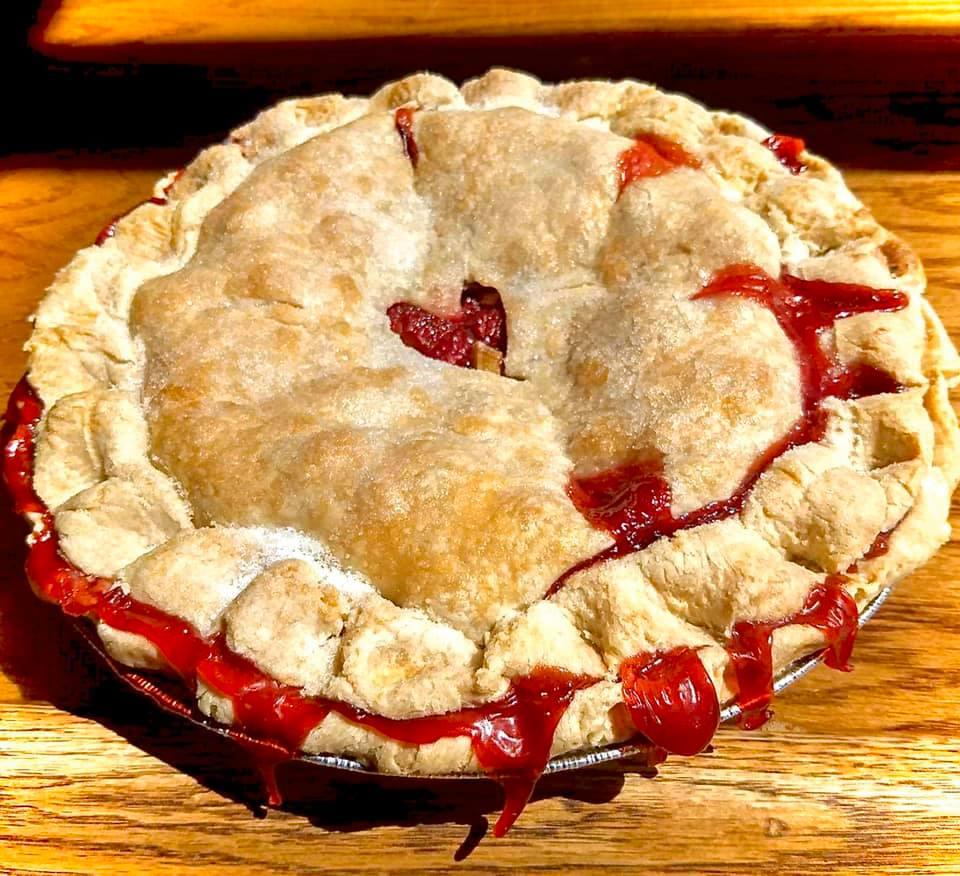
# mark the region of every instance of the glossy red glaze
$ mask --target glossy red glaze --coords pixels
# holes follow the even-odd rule
[[[730,296],[748,298],[770,310],[794,346],[801,371],[804,412],[808,415],[824,398],[832,396],[849,399],[885,392],[901,391],[902,387],[888,375],[866,365],[841,363],[825,349],[821,336],[837,320],[861,313],[895,311],[904,308],[908,302],[907,295],[896,290],[885,290],[852,284],[803,279],[785,274],[778,281],[754,265],[734,265],[717,272],[708,285],[696,295],[696,299]]]
[[[720,709],[715,688],[695,649],[687,647],[678,647],[667,652],[639,655],[624,661],[620,667],[620,676],[623,683],[623,698],[637,730],[652,743],[670,753],[691,756],[705,750],[719,725]]]
[[[506,709],[498,705],[473,725],[472,736],[474,751],[484,769],[499,777],[504,788],[505,798],[503,810],[494,828],[495,836],[504,836],[524,808],[548,760],[556,727],[577,691],[591,686],[597,679],[540,666],[533,674],[513,679]]]
[[[577,691],[596,683],[596,679],[541,666],[528,675],[514,678],[504,699],[443,715],[400,720],[375,715],[341,702],[307,697],[300,690],[270,678],[249,661],[229,650],[222,636],[206,640],[188,623],[127,595],[110,580],[85,574],[61,556],[53,518],[32,488],[35,430],[43,411],[41,403],[25,379],[16,388],[8,406],[4,448],[4,474],[18,511],[42,514],[28,551],[27,574],[41,596],[60,605],[66,614],[100,620],[117,629],[137,634],[152,642],[171,668],[191,686],[199,679],[232,703],[236,726],[229,734],[254,752],[272,805],[281,804],[273,767],[299,752],[310,730],[331,711],[398,741],[422,744],[453,736],[468,736],[480,765],[505,787],[505,805],[493,833],[502,837],[520,814],[548,760],[556,726]],[[186,715],[192,711],[150,681],[128,670],[124,676],[165,708]]]
[[[403,107],[396,110],[395,115],[395,126],[400,137],[404,152],[415,169],[419,160],[419,150],[414,136],[413,127],[414,109],[407,107]]]
[[[800,154],[805,150],[805,142],[801,139],[782,134],[773,134],[764,140],[763,144],[777,157],[778,161],[795,175],[802,173],[806,169],[806,165],[800,158]]]
[[[618,161],[619,194],[636,179],[663,175],[672,171],[681,166],[686,166],[696,168],[700,166],[700,162],[688,153],[678,144],[668,139],[651,134],[636,135],[634,145],[620,154]]]
[[[844,587],[845,577],[837,575],[831,575],[811,590],[802,609],[793,615],[778,621],[766,622],[739,622],[734,625],[728,647],[738,688],[737,702],[742,709],[740,723],[744,729],[754,729],[762,725],[770,715],[768,707],[773,695],[773,667],[771,641],[774,630],[792,624],[811,625],[821,632],[827,643],[824,661],[827,666],[844,671],[852,669],[849,662],[858,629],[859,614],[857,604]]]
[[[218,727],[219,731],[237,743],[252,755],[255,767],[261,778],[268,805],[279,806],[284,802],[276,778],[276,766],[291,758],[294,754],[288,747],[268,738],[253,736],[235,727]],[[117,664],[113,664],[116,672],[125,682],[149,698],[163,709],[181,716],[195,719],[195,710],[183,701],[183,693],[170,689],[170,685],[162,686],[139,672]],[[96,649],[103,653],[99,638],[82,626],[81,631]]]
[[[39,594],[48,600],[59,604],[66,614],[77,617],[90,615],[99,605],[105,592],[112,586],[110,581],[84,574],[62,557],[59,551],[59,540],[55,529],[53,515],[44,511],[41,525],[32,535],[26,562],[27,576]]]
[[[894,532],[896,527],[890,529],[879,533],[863,557],[864,560],[870,560],[878,558],[884,555],[888,552],[890,545],[890,540]]]
[[[105,226],[98,233],[94,241],[94,245],[101,246],[116,234],[117,223],[123,214],[118,214]]]
[[[675,517],[671,511],[672,494],[659,460],[634,463],[572,481],[568,491],[574,504],[589,521],[613,535],[614,545],[567,570],[549,589],[549,595],[558,591],[574,573],[608,559],[645,548],[654,541],[679,531],[738,514],[756,481],[775,459],[792,447],[821,438],[826,421],[819,405],[827,397],[856,398],[883,392],[898,392],[902,387],[888,375],[866,365],[841,363],[824,348],[820,335],[837,320],[857,313],[902,309],[908,301],[902,293],[847,284],[805,280],[787,275],[777,281],[755,266],[737,264],[719,272],[695,298],[702,299],[731,295],[749,298],[770,310],[795,348],[801,371],[802,415],[785,434],[759,456],[731,496]],[[737,624],[730,645],[739,685],[743,727],[757,727],[765,721],[772,690],[772,661],[769,646],[771,630],[789,623],[809,623],[823,630],[831,647],[826,663],[842,669],[846,664],[856,631],[856,605],[840,587],[822,585],[814,589],[801,615],[771,624]],[[669,657],[637,657],[657,681],[649,684],[634,664],[625,664],[624,697],[639,729],[657,745],[670,749],[664,738],[680,738],[689,750],[702,742],[710,719],[694,710],[688,714],[672,703],[681,701],[681,691],[705,710],[709,707],[712,685],[694,653]],[[886,549],[885,540],[879,538],[869,553]],[[657,682],[662,683],[663,699],[657,700]]]
[[[95,616],[112,627],[141,636],[154,644],[174,671],[183,678],[192,681],[196,674],[196,666],[210,654],[210,646],[189,623],[149,605],[130,598],[118,588],[107,591],[94,611]]]
[[[33,490],[33,447],[42,404],[24,380],[10,399],[3,471],[18,511],[42,515],[27,560],[28,575],[38,591],[72,615],[85,615],[149,639],[181,677],[191,682],[198,676],[232,701],[237,722],[257,736],[235,735],[270,753],[262,759],[271,777],[273,764],[299,749],[309,729],[330,711],[401,741],[424,743],[448,736],[470,736],[479,763],[503,782],[507,801],[494,833],[503,835],[522,809],[546,763],[556,725],[576,692],[595,680],[547,668],[513,680],[509,694],[501,701],[446,715],[400,721],[372,715],[342,703],[308,698],[296,689],[278,683],[226,648],[222,638],[207,642],[187,623],[124,595],[111,581],[83,574],[60,555],[53,518]],[[670,489],[657,462],[636,464],[576,481],[571,485],[571,498],[590,520],[614,534],[615,545],[562,575],[551,592],[577,569],[613,556],[641,549],[660,536],[735,514],[758,476],[783,450],[821,434],[819,402],[830,394],[848,398],[899,388],[887,375],[835,362],[820,346],[819,333],[835,319],[864,311],[897,309],[907,302],[900,293],[786,277],[777,282],[753,266],[735,266],[719,273],[697,297],[732,295],[752,298],[770,309],[797,350],[802,375],[804,415],[785,437],[762,453],[733,496],[675,518],[670,514]],[[622,669],[625,701],[639,729],[661,747],[688,754],[702,749],[716,725],[705,671],[693,650],[628,660]],[[856,605],[830,577],[812,593],[800,614],[772,624],[736,624],[731,647],[747,726],[765,714],[771,687],[770,635],[775,627],[804,622],[821,629],[829,642],[828,665],[846,668],[856,629]],[[505,353],[507,338],[503,307],[495,290],[473,285],[463,292],[461,314],[443,318],[403,302],[390,308],[391,326],[407,344],[430,356],[468,367],[473,344],[478,340]],[[271,779],[271,800],[278,799]]]
[[[801,371],[802,415],[787,432],[757,458],[735,491],[728,497],[675,517],[670,510],[672,495],[659,460],[633,463],[572,481],[568,491],[574,504],[594,525],[611,533],[616,544],[567,571],[549,590],[556,593],[571,574],[597,562],[645,548],[655,540],[678,531],[738,514],[757,479],[775,459],[792,447],[820,439],[826,422],[819,406],[823,399],[832,396],[848,399],[903,389],[888,375],[864,364],[842,364],[824,349],[820,335],[838,319],[858,313],[897,310],[907,305],[907,296],[893,290],[878,290],[857,285],[805,280],[786,275],[777,281],[755,266],[738,264],[720,271],[694,298],[705,299],[730,295],[749,298],[770,310],[795,348]]]
[[[720,520],[738,513],[757,479],[774,459],[795,443],[797,432],[791,431],[786,438],[775,443],[757,459],[742,482],[729,498],[710,503],[674,518],[670,510],[672,492],[662,473],[660,462],[633,464],[605,471],[593,476],[575,479],[567,490],[576,507],[598,528],[606,529],[615,538],[615,544],[596,556],[564,573],[560,581],[565,581],[572,573],[594,563],[643,549],[658,539],[681,530]],[[560,589],[555,582],[550,592]]]
[[[768,707],[772,698],[773,669],[770,637],[775,626],[745,622],[739,622],[734,627],[727,648],[736,681],[737,693],[737,702],[741,709],[739,724],[743,729],[750,730],[757,729],[767,721],[772,713]]]
[[[279,682],[267,676],[251,662],[229,650],[223,638],[219,637],[208,645],[194,665],[196,676],[209,687],[227,697],[233,705],[235,723],[249,733],[278,741],[291,753],[299,751],[310,731],[329,714],[331,707],[326,701],[305,696],[299,689]]]
[[[461,367],[472,368],[474,345],[479,341],[505,355],[507,348],[507,329],[505,312],[498,291],[475,283],[467,285],[461,296],[461,312],[448,316],[435,314],[415,304],[404,302],[395,303],[388,308],[387,313],[392,331],[400,336],[403,343],[428,357]]]
[[[505,805],[494,829],[495,836],[503,836],[520,814],[547,762],[556,726],[576,692],[595,683],[595,679],[548,667],[537,667],[531,675],[514,678],[507,696],[502,700],[444,715],[400,720],[364,713],[342,703],[333,707],[346,718],[373,728],[387,737],[410,743],[427,744],[449,736],[470,736],[476,757],[485,770],[498,778],[505,790]]]
[[[781,439],[770,446],[755,461],[735,491],[728,498],[713,502],[676,517],[670,511],[672,496],[669,484],[663,476],[660,462],[637,463],[608,470],[592,476],[572,479],[568,487],[568,495],[581,513],[598,528],[607,530],[614,538],[614,543],[603,551],[576,564],[564,572],[549,588],[547,596],[557,593],[574,574],[601,562],[644,549],[659,538],[671,535],[679,531],[730,517],[739,512],[756,481],[775,459],[792,446],[814,439],[823,422],[817,415],[799,422]]]
[[[44,504],[35,493],[33,485],[33,451],[35,439],[35,427],[42,414],[42,404],[24,377],[18,382],[9,399],[5,416],[5,425],[2,433],[3,445],[3,475],[13,502],[14,511],[21,515],[29,513],[41,513],[46,510]]]
[[[859,572],[859,563],[863,561],[876,559],[884,555],[888,552],[890,545],[890,540],[899,523],[890,529],[879,533],[874,540],[861,559],[851,564],[846,570],[846,574],[855,574]]]
[[[574,480],[568,491],[578,510],[596,526],[610,532],[618,542],[622,542],[635,550],[640,550],[658,537],[672,530],[678,522],[671,515],[671,489],[662,475],[662,465],[658,460],[642,463],[630,464]]]

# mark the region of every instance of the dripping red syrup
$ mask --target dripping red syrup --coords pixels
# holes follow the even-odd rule
[[[307,698],[297,689],[278,683],[226,648],[222,638],[206,641],[185,622],[127,597],[108,580],[85,575],[60,555],[53,518],[33,490],[33,447],[43,405],[24,379],[12,394],[7,415],[10,438],[4,442],[4,474],[19,513],[40,515],[27,562],[28,575],[43,596],[61,605],[66,613],[98,618],[119,629],[140,634],[156,645],[174,670],[190,683],[199,677],[231,701],[241,730],[235,735],[271,751],[264,761],[268,779],[275,763],[296,753],[310,728],[330,710],[397,740],[423,743],[454,735],[469,735],[479,762],[505,785],[506,804],[494,832],[502,836],[517,817],[545,765],[556,726],[575,693],[595,680],[545,668],[514,680],[504,700],[443,716],[397,721],[370,714],[343,703]],[[748,265],[721,271],[698,297],[732,293],[757,300],[769,307],[797,348],[803,366],[804,415],[787,436],[764,453],[734,496],[674,519],[670,512],[670,490],[657,464],[637,464],[574,482],[570,495],[593,523],[615,534],[615,546],[576,568],[643,547],[662,535],[735,513],[756,477],[784,450],[820,434],[823,426],[816,407],[830,393],[850,398],[876,391],[896,391],[888,376],[834,363],[817,345],[819,332],[836,318],[854,313],[903,307],[905,299],[897,293],[787,278],[778,282]],[[715,723],[705,670],[692,649],[677,649],[670,653],[626,660],[622,672],[627,706],[636,724],[656,742],[680,753],[701,750]],[[806,622],[825,630],[832,645],[830,664],[845,667],[854,636],[847,631],[850,608],[826,583],[813,591],[803,611],[786,622]],[[735,635],[736,659],[746,668],[740,698],[752,713],[764,708],[763,667],[773,625],[740,625]],[[505,322],[501,316],[488,326],[467,306],[459,318],[440,318],[446,323],[468,323],[475,339],[505,351]],[[430,346],[431,333],[400,323],[425,350],[462,362],[458,344]],[[442,339],[447,328],[442,323],[435,335]],[[272,802],[280,802],[270,778]],[[246,729],[270,738],[248,737]],[[420,314],[407,308],[396,313]],[[479,300],[465,292],[465,301]]]
[[[639,134],[634,137],[635,144],[620,154],[617,165],[619,187],[618,194],[622,194],[626,187],[637,179],[664,175],[682,166],[694,168],[700,167],[700,162],[684,150],[679,144],[666,138],[651,134]]]
[[[505,790],[505,805],[493,831],[497,837],[505,834],[522,811],[546,765],[555,730],[576,692],[592,685],[598,680],[549,667],[536,667],[529,675],[513,678],[507,693],[501,700],[442,715],[408,719],[388,719],[341,702],[308,697],[296,688],[273,680],[244,658],[229,649],[222,635],[206,640],[188,623],[124,594],[111,580],[85,574],[61,555],[53,516],[33,490],[34,435],[44,409],[37,395],[23,378],[11,395],[6,418],[3,473],[18,514],[39,516],[39,524],[31,537],[26,566],[28,577],[41,596],[59,605],[67,615],[101,620],[114,628],[143,636],[155,646],[176,674],[192,687],[199,679],[231,702],[237,726],[229,735],[255,752],[273,806],[282,803],[274,778],[274,766],[297,755],[311,729],[331,712],[400,742],[423,744],[454,736],[469,736],[477,761]],[[149,680],[129,671],[124,677],[167,709],[189,715],[191,711]]]
[[[823,582],[814,586],[800,611],[782,620],[771,622],[739,622],[734,625],[728,648],[738,689],[738,703],[741,709],[740,726],[745,729],[756,729],[770,717],[769,705],[773,694],[772,635],[775,630],[791,624],[809,625],[820,631],[826,641],[824,662],[828,667],[847,672],[852,668],[849,662],[858,629],[859,614],[857,604],[844,587],[846,577],[839,575],[829,575]]]
[[[806,170],[806,165],[799,157],[806,147],[803,139],[797,138],[782,134],[774,134],[763,140],[763,145],[773,153],[780,163],[794,175],[798,175]]]
[[[404,345],[412,348],[427,357],[465,368],[475,368],[476,346],[478,342],[500,353],[500,373],[507,350],[507,327],[504,307],[497,289],[470,282],[464,289],[461,296],[461,309],[459,313],[448,315],[435,314],[415,304],[404,302],[393,303],[387,310],[391,330],[399,336]]]
[[[674,517],[671,510],[672,494],[659,459],[631,463],[590,476],[572,479],[568,492],[574,504],[593,525],[610,533],[615,541],[610,547],[570,568],[554,582],[548,593],[556,593],[573,574],[603,561],[644,549],[656,540],[688,528],[727,518],[739,512],[757,480],[781,454],[793,447],[822,438],[826,423],[820,404],[827,397],[850,399],[903,389],[891,376],[864,364],[843,364],[825,350],[820,337],[837,320],[857,313],[898,310],[907,305],[907,297],[898,291],[784,276],[776,280],[754,265],[735,265],[719,271],[694,298],[705,299],[730,295],[749,298],[770,310],[795,349],[801,373],[802,415],[785,434],[759,455],[731,496]],[[661,722],[678,739],[683,721],[689,722],[689,731],[699,745],[712,716],[711,683],[695,654],[684,649],[664,655],[640,655],[633,659],[672,689],[673,712],[666,701],[658,702],[648,715],[643,711],[652,693],[630,688],[639,674],[636,665],[628,661],[623,694],[639,730],[659,733]],[[765,692],[773,686],[769,655],[769,629],[738,625],[740,632],[731,643],[731,656],[742,671],[737,673],[745,725],[758,726],[758,715],[766,712]],[[828,597],[841,606],[835,611],[847,618],[853,605],[852,622],[856,628],[856,604],[843,601],[839,589],[825,584],[813,589],[804,611],[816,620]],[[852,644],[854,636],[847,622],[837,640]],[[814,623],[797,616],[779,623]],[[828,665],[843,666],[846,658],[827,659]],[[881,539],[871,550],[885,547]]]
[[[182,689],[175,689],[172,684],[163,684],[167,678],[149,678],[130,668],[112,662],[105,651],[99,638],[87,625],[78,621],[77,628],[95,650],[110,663],[115,672],[126,684],[149,698],[165,711],[197,722],[196,712],[184,703]],[[236,742],[253,757],[253,764],[260,776],[268,805],[277,807],[284,802],[276,778],[276,767],[292,757],[290,750],[281,745],[266,738],[252,736],[237,728],[222,726],[216,730]]]
[[[695,649],[688,647],[679,647],[669,651],[629,658],[621,663],[620,670],[624,700],[636,729],[653,744],[671,753],[690,756],[700,753],[707,747],[719,726],[720,708],[715,688]]]
[[[396,110],[395,115],[395,126],[401,141],[404,153],[415,169],[419,160],[419,150],[414,135],[413,128],[414,108],[403,107]]]
[[[757,479],[779,456],[793,447],[822,438],[826,423],[820,404],[827,397],[853,399],[885,392],[899,392],[903,387],[885,373],[863,363],[843,364],[822,347],[821,336],[836,320],[859,313],[900,310],[908,304],[904,293],[855,285],[797,278],[786,274],[776,280],[754,265],[736,265],[720,270],[694,298],[705,299],[727,296],[747,297],[770,310],[795,349],[801,377],[802,414],[786,433],[760,454],[732,495],[675,517],[671,512],[672,494],[659,459],[631,463],[593,475],[573,479],[568,490],[574,504],[591,523],[613,535],[615,544],[564,573],[549,591],[554,594],[573,573],[601,561],[643,549],[654,541],[684,529],[730,517],[739,512]]]
[[[498,778],[505,791],[504,808],[494,828],[494,836],[504,836],[525,806],[548,760],[556,727],[577,691],[590,687],[597,679],[548,667],[538,667],[530,675],[514,678],[507,696],[500,701],[439,716],[399,720],[363,713],[353,707],[338,703],[338,711],[350,720],[362,723],[391,738],[414,744],[427,744],[447,736],[470,736],[476,758],[488,773]]]

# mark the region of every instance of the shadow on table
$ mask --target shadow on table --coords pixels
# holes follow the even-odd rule
[[[165,712],[126,687],[91,649],[86,641],[57,608],[34,597],[23,574],[25,527],[12,511],[5,490],[0,492],[0,670],[19,688],[24,699],[50,702],[55,707],[100,723],[146,753],[191,776],[203,786],[249,808],[254,817],[266,816],[260,779],[249,756],[238,744]],[[384,825],[463,824],[469,831],[455,856],[458,860],[468,855],[488,830],[487,815],[498,812],[502,801],[500,787],[490,780],[428,780],[356,774],[299,762],[280,765],[278,778],[285,798],[284,809],[326,830],[352,832]],[[533,798],[555,797],[602,804],[615,798],[623,786],[625,771],[655,774],[642,763],[629,763],[543,777]]]

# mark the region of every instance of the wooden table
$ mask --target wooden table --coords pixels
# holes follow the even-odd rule
[[[58,612],[34,599],[22,577],[23,529],[0,498],[0,873],[255,873],[623,870],[638,873],[960,873],[960,544],[955,540],[901,587],[861,636],[852,676],[817,670],[778,700],[776,718],[756,734],[722,728],[712,754],[667,762],[654,780],[630,762],[549,778],[507,839],[482,837],[500,796],[490,783],[365,781],[299,766],[280,774],[290,803],[266,814],[259,805],[259,782],[243,752],[160,712],[122,687],[92,656]],[[471,4],[409,0],[339,2],[224,0],[64,0],[44,3],[31,43],[53,63],[43,68],[51,117],[29,131],[37,143],[118,149],[26,154],[0,159],[0,392],[5,396],[22,372],[26,319],[53,273],[111,217],[148,196],[153,178],[189,157],[196,142],[245,117],[254,104],[286,93],[344,87],[360,91],[421,65],[461,79],[497,62],[523,66],[547,77],[628,75],[647,78],[756,115],[848,163],[850,184],[887,224],[918,249],[929,271],[930,295],[954,337],[960,339],[960,153],[954,106],[960,98],[957,45],[960,21],[955,4],[825,0],[726,4],[725,16],[673,2],[627,3],[616,0]]]
[[[245,757],[230,744],[186,726],[129,693],[99,667],[55,610],[33,599],[20,573],[22,529],[5,505],[0,523],[0,872],[199,873],[438,871],[455,866],[462,871],[626,870],[636,872],[960,873],[960,544],[953,540],[928,566],[904,583],[862,635],[852,676],[819,669],[778,700],[776,719],[757,734],[723,728],[711,755],[669,761],[653,781],[628,763],[548,779],[512,833],[505,840],[479,839],[498,802],[498,791],[486,783],[365,783],[302,767],[283,774],[292,800],[286,809],[265,814],[257,804],[258,782]],[[22,371],[26,318],[55,270],[111,216],[145,197],[161,168],[174,166],[179,155],[131,154],[87,158],[39,157],[0,165],[0,392],[7,393]],[[956,338],[960,331],[960,174],[859,171],[850,174],[851,185],[884,221],[916,247],[927,263],[933,300]]]
[[[960,27],[960,10],[953,0],[831,0],[733,0],[723,3],[694,4],[663,0],[632,3],[627,0],[536,0],[471,3],[460,0],[388,0],[327,0],[321,4],[304,0],[231,0],[112,0],[61,0],[49,3],[37,39],[55,51],[68,52],[83,48],[107,50],[119,45],[181,45],[189,43],[338,39],[376,35],[489,35],[634,32],[650,29],[670,33],[693,30],[738,31],[748,28],[773,28],[803,31],[819,28],[851,28],[937,34]]]

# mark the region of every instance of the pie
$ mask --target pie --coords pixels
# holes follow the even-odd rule
[[[877,223],[830,164],[806,151],[802,141],[638,82],[573,81],[551,86],[514,71],[493,70],[459,88],[437,75],[413,74],[365,99],[332,95],[281,102],[158,183],[151,200],[114,221],[58,275],[36,312],[27,375],[11,399],[5,473],[19,510],[33,523],[27,572],[36,590],[72,615],[90,618],[111,657],[129,668],[178,676],[202,713],[280,751],[342,754],[392,774],[492,773],[508,788],[498,833],[514,820],[549,756],[641,736],[657,750],[693,755],[710,743],[723,704],[738,703],[746,727],[763,723],[775,674],[796,658],[825,648],[827,664],[846,669],[861,607],[928,558],[948,537],[948,504],[960,471],[957,422],[948,398],[960,360],[924,293],[923,269],[909,248]]]

